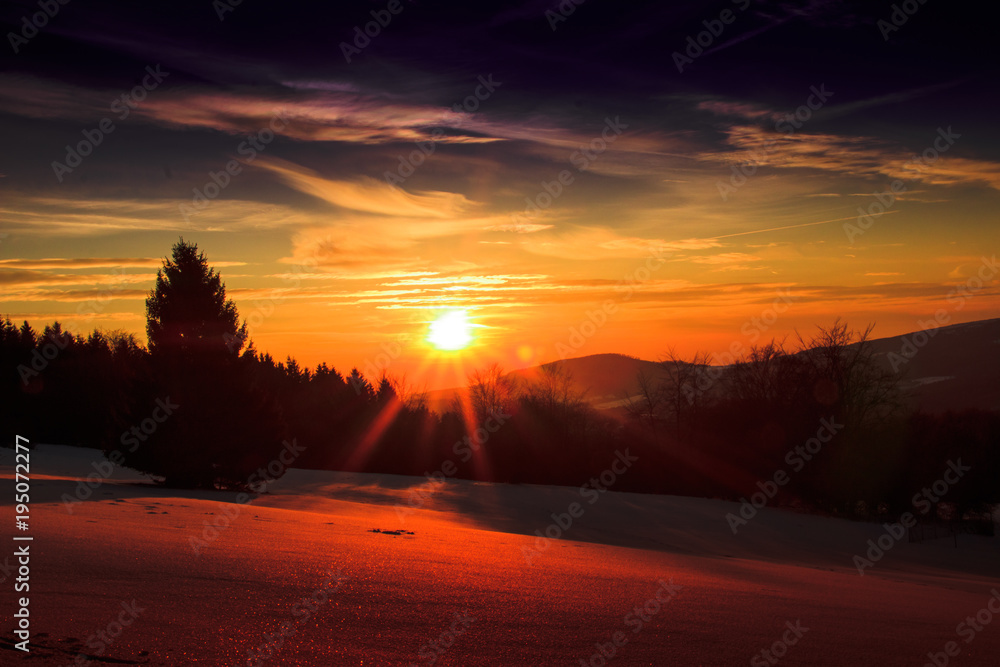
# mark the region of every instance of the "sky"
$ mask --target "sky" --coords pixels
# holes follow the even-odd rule
[[[462,385],[466,372],[494,361],[510,369],[587,354],[618,352],[649,359],[707,351],[717,363],[769,339],[808,335],[839,317],[858,329],[874,324],[876,337],[998,316],[1000,301],[997,213],[1000,192],[1000,127],[995,121],[999,59],[991,16],[939,0],[903,2],[574,2],[470,3],[425,2],[267,3],[260,0],[145,3],[4,2],[0,88],[0,313],[40,328],[55,319],[74,332],[123,329],[145,338],[144,302],[163,259],[180,237],[197,244],[221,274],[258,350],[304,363],[403,376],[418,389]],[[427,340],[433,322],[460,310],[470,324],[471,345],[443,351]]]

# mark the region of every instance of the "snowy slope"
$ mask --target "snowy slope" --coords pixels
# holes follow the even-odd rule
[[[122,470],[69,513],[59,497],[74,490],[101,454],[88,450],[43,445],[32,453],[32,537],[31,606],[34,649],[29,660],[0,643],[0,664],[70,665],[82,650],[97,658],[100,636],[133,600],[143,610],[99,656],[128,664],[242,665],[285,622],[293,631],[265,665],[429,665],[434,639],[450,644],[433,665],[581,664],[619,631],[626,640],[609,665],[745,665],[788,633],[787,621],[808,628],[780,660],[782,665],[921,665],[952,640],[961,645],[960,665],[994,665],[1000,652],[1000,615],[966,644],[957,624],[985,607],[1000,578],[1000,548],[996,540],[963,536],[956,550],[951,542],[899,543],[861,577],[851,559],[881,534],[881,527],[765,509],[734,537],[723,517],[738,506],[720,501],[607,492],[590,506],[576,489],[448,481],[425,497],[422,505],[402,518],[396,508],[423,481],[417,478],[294,470],[251,504],[237,504],[233,493],[182,493],[157,487]],[[584,513],[542,552],[533,533],[546,528],[577,501]],[[2,450],[0,464],[8,525],[12,525],[12,451]],[[4,638],[11,638],[13,599],[9,578],[4,584]],[[205,522],[225,526],[196,556],[190,538],[206,538]],[[682,587],[667,603],[653,603],[661,579]],[[659,610],[644,621],[632,611],[647,602]],[[312,611],[297,602],[329,597]],[[447,634],[450,625],[463,630],[457,638]],[[330,572],[345,577],[337,587]]]

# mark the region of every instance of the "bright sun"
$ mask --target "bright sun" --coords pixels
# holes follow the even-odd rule
[[[471,343],[472,339],[471,330],[472,326],[469,321],[465,310],[455,310],[443,314],[431,323],[427,340],[439,350],[456,350],[463,349]]]

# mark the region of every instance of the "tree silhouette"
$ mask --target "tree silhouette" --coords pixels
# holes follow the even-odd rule
[[[477,422],[483,422],[491,415],[495,413],[501,413],[512,410],[517,400],[519,393],[517,378],[504,372],[503,368],[498,363],[492,363],[484,369],[478,369],[472,372],[468,378],[468,387],[469,397],[474,416]]]
[[[147,303],[149,350],[127,332],[68,332],[56,321],[37,330],[0,315],[0,365],[10,370],[0,381],[0,418],[31,440],[103,448],[112,461],[165,478],[168,485],[207,488],[252,488],[289,467],[421,475],[447,461],[457,464],[454,476],[486,481],[579,485],[602,473],[619,450],[629,450],[644,462],[617,482],[614,489],[736,498],[757,492],[759,481],[784,468],[796,472],[775,503],[802,503],[848,515],[912,509],[912,493],[940,475],[950,459],[973,467],[940,507],[958,516],[986,513],[1000,498],[1000,412],[975,410],[952,414],[914,413],[900,409],[897,380],[869,340],[870,328],[855,332],[840,320],[789,350],[780,340],[752,347],[730,366],[711,366],[706,353],[685,362],[672,352],[661,362],[661,377],[642,376],[639,393],[623,410],[595,410],[576,389],[565,362],[542,366],[536,374],[506,374],[497,364],[470,374],[467,394],[455,397],[451,409],[438,417],[404,381],[386,374],[365,378],[356,367],[346,376],[323,362],[311,370],[290,355],[283,363],[255,349],[222,280],[196,246],[181,239],[164,263]],[[842,430],[798,470],[786,454],[815,438],[822,423],[840,423]]]
[[[239,355],[247,340],[246,324],[239,325],[236,304],[226,296],[225,285],[195,244],[181,240],[173,246],[172,259],[166,259],[157,276],[156,285],[146,302],[150,357],[151,379],[130,414],[131,423],[153,425],[149,415],[155,417],[155,431],[135,436],[141,441],[124,455],[129,466],[165,477],[168,485],[194,488],[245,487],[252,472],[270,461],[280,448],[282,425],[272,393],[254,369],[259,362],[251,347],[243,356]],[[164,404],[176,406],[164,420]]]
[[[226,291],[220,275],[209,267],[205,255],[199,252],[196,244],[187,243],[182,239],[173,246],[172,259],[167,259],[158,273],[155,288],[146,301],[147,315],[147,332],[150,352],[184,356],[227,353],[236,357],[242,349],[247,339],[246,323],[240,327],[235,303],[226,297]]]

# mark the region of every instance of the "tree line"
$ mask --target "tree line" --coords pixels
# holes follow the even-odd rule
[[[875,514],[907,509],[913,494],[940,477],[952,458],[973,468],[948,494],[961,512],[981,511],[1000,500],[1000,414],[982,411],[940,415],[908,412],[900,399],[898,378],[877,362],[868,339],[872,329],[856,332],[840,321],[786,350],[783,340],[754,347],[731,367],[712,366],[702,353],[687,361],[669,353],[656,376],[639,376],[638,391],[621,411],[599,411],[586,402],[561,363],[545,365],[529,381],[506,373],[496,364],[471,374],[467,391],[443,412],[433,411],[401,382],[389,376],[365,377],[355,368],[345,375],[323,363],[309,370],[290,357],[281,362],[255,349],[222,280],[196,245],[180,240],[165,260],[147,300],[147,345],[130,333],[95,330],[86,336],[65,332],[57,321],[40,332],[0,317],[0,362],[6,370],[0,416],[16,431],[32,440],[99,448],[124,464],[178,487],[246,489],[290,467],[425,476],[449,461],[456,477],[497,482],[579,485],[598,478],[624,449],[639,461],[616,480],[614,490],[740,499],[756,492],[780,470],[789,478],[771,504],[798,505],[849,514]]]

